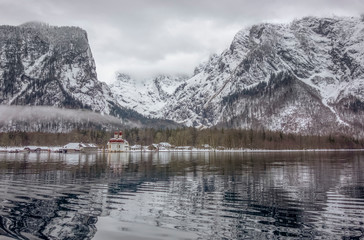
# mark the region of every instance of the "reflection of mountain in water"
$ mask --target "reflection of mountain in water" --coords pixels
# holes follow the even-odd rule
[[[135,192],[140,184],[146,181],[157,181],[164,174],[158,174],[151,172],[151,159],[139,163],[132,160],[125,162],[125,155],[116,154],[108,157],[100,155],[68,154],[64,155],[48,154],[10,154],[0,156],[1,183],[0,188],[2,192],[0,216],[1,223],[0,228],[0,236],[15,237],[13,238],[35,236],[42,239],[90,239],[96,232],[95,224],[102,211],[110,212],[105,197],[121,191],[130,192]],[[127,163],[127,167],[122,167]]]
[[[364,187],[359,185],[354,185],[352,186],[346,186],[341,188],[340,191],[341,193],[346,195],[352,198],[357,198],[364,199]]]
[[[87,180],[79,177],[84,175],[84,169],[96,176],[105,171],[95,162],[96,155],[62,155],[34,154],[18,155],[3,155],[1,163],[1,188],[3,192],[2,197],[1,225],[0,234],[5,236],[17,238],[22,237],[27,238],[31,238],[35,236],[42,239],[78,239],[91,238],[97,230],[94,225],[101,210],[101,204],[98,200],[99,196],[99,192],[96,187],[90,185]]]
[[[121,222],[131,222],[153,226],[197,233],[203,239],[218,238],[237,239],[245,237],[256,238],[292,238],[322,236],[334,236],[329,232],[338,233],[338,221],[345,231],[339,235],[347,238],[356,237],[362,227],[354,222],[362,222],[361,217],[364,212],[364,207],[356,206],[354,211],[350,210],[362,197],[364,180],[360,173],[364,167],[359,163],[364,159],[361,153],[272,153],[267,154],[211,153],[117,153],[109,155],[95,154],[88,155],[80,154],[10,154],[0,155],[0,230],[0,236],[20,238],[61,239],[91,239],[97,231],[97,221],[99,216],[109,216],[115,220],[115,228],[120,228]]]

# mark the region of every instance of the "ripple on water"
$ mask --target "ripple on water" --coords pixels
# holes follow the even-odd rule
[[[207,154],[157,155],[117,155],[111,160],[102,155],[89,156],[76,154],[70,155],[32,156],[27,160],[26,156],[17,160],[15,155],[5,161],[5,165],[0,158],[0,238],[59,239],[71,238],[76,239],[91,239],[95,234],[95,239],[120,239],[120,237],[140,239],[302,239],[363,239],[364,193],[364,183],[362,175],[364,158],[362,153],[308,154],[295,153],[296,154],[223,154],[213,155]]]

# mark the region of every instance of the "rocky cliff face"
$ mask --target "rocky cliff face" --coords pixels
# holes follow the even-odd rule
[[[170,104],[164,108],[164,117],[191,126],[201,127],[220,126],[251,128],[264,128],[289,132],[312,133],[328,134],[336,131],[364,135],[364,22],[355,18],[317,18],[311,17],[295,21],[290,24],[259,24],[243,30],[236,35],[229,48],[220,55],[213,55],[205,65],[197,68],[193,77],[187,80],[185,84],[179,88]]]
[[[95,65],[88,42],[86,31],[76,27],[54,27],[39,23],[28,23],[17,27],[11,26],[0,26],[0,103],[5,104],[28,105],[45,105],[69,108],[84,108],[103,113],[109,113],[110,111],[108,102],[111,98],[107,89],[97,78]]]

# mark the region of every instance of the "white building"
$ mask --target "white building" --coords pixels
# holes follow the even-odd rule
[[[114,133],[114,137],[110,139],[108,143],[107,144],[107,148],[109,152],[121,152],[129,150],[129,142],[122,138],[122,132],[120,131],[121,132],[116,132]]]
[[[97,151],[98,149],[97,145],[96,145],[92,143],[68,143],[67,145],[63,146],[64,147],[59,150],[64,153],[77,152],[86,152]]]
[[[80,143],[80,151],[83,152],[90,152],[97,151],[98,149],[97,145],[96,145],[92,143]]]
[[[68,143],[67,145],[63,146],[64,147],[60,149],[63,153],[78,152],[80,151],[80,143]]]

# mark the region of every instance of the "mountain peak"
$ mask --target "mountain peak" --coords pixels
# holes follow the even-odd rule
[[[125,73],[117,73],[116,78],[118,81],[127,82],[129,82],[131,80],[131,76]]]

